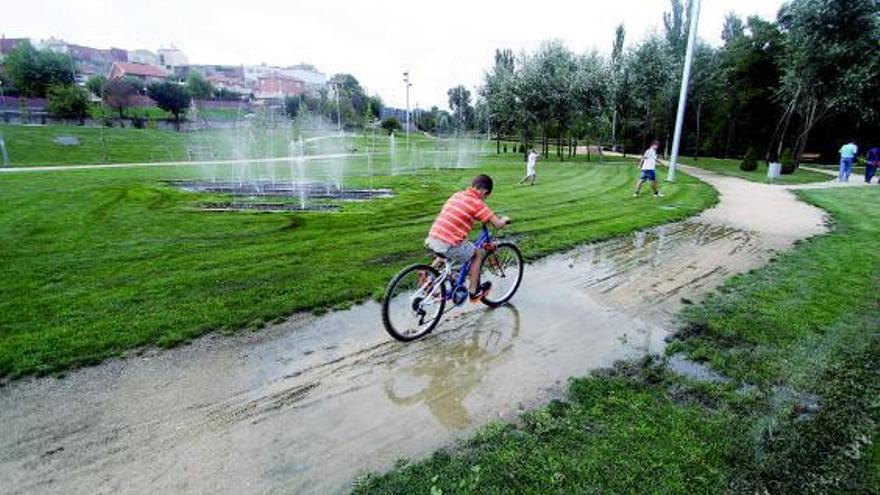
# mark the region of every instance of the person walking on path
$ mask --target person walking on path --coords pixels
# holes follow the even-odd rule
[[[875,147],[868,150],[866,157],[865,182],[869,184],[880,166],[880,147]],[[880,184],[880,179],[878,179],[878,184]]]
[[[854,160],[858,152],[858,148],[853,139],[851,140],[840,148],[839,152],[840,156],[839,175],[839,182],[848,182],[851,174]]]
[[[659,190],[656,178],[657,150],[659,146],[659,141],[655,140],[645,152],[638,164],[641,170],[641,174],[632,197],[638,197],[642,186],[646,181],[650,181],[655,198],[663,197]]]
[[[518,183],[519,186],[527,181],[529,181],[532,186],[535,184],[536,173],[535,170],[537,160],[539,155],[535,149],[531,148],[528,153],[527,158],[527,169],[526,174]]]

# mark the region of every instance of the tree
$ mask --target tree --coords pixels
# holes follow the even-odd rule
[[[386,130],[389,134],[393,132],[402,130],[402,126],[398,120],[394,117],[390,117],[381,122],[381,127]]]
[[[131,107],[138,94],[138,89],[131,82],[121,79],[111,79],[105,83],[102,93],[102,97],[104,105],[118,113],[119,119],[124,119],[126,110]]]
[[[373,119],[378,119],[381,117],[381,113],[384,107],[383,101],[379,95],[374,95],[369,98],[369,108],[371,112]]]
[[[210,99],[214,93],[214,86],[208,81],[197,71],[191,71],[187,77],[186,84],[186,88],[193,99],[200,100]]]
[[[88,78],[86,84],[86,88],[94,95],[100,98],[103,97],[103,93],[104,87],[107,82],[107,78],[102,75],[93,75]]]
[[[612,145],[616,145],[617,141],[617,124],[618,116],[622,109],[624,98],[625,100],[626,78],[624,56],[625,28],[623,24],[619,24],[615,31],[615,38],[612,47],[610,62],[611,69],[609,90],[610,94],[612,115],[611,130],[611,137]]]
[[[727,45],[744,34],[744,26],[740,17],[733,12],[728,12],[725,17],[721,38],[726,46]]]
[[[181,117],[189,107],[191,103],[191,96],[185,87],[176,83],[168,81],[152,83],[148,88],[148,94],[156,103],[158,107],[169,112],[174,116],[175,122],[175,127],[179,132]]]
[[[283,103],[284,112],[287,117],[291,119],[295,119],[298,116],[301,104],[302,104],[302,98],[298,96],[285,96]]]
[[[653,139],[665,137],[670,121],[669,108],[675,100],[669,98],[669,87],[674,85],[673,63],[671,54],[664,40],[656,36],[649,36],[628,56],[629,71],[630,76],[628,82],[631,86],[630,92],[635,122],[641,129],[641,140],[636,146],[641,147]]]
[[[784,55],[779,61],[782,69],[781,87],[779,93],[785,104],[785,109],[774,136],[778,151],[782,149],[792,117],[798,117],[800,126],[794,140],[794,162],[796,166],[816,125],[825,119],[846,112],[851,113],[853,120],[876,120],[876,109],[864,106],[863,102],[875,97],[880,90],[880,52],[877,48],[877,35],[880,24],[876,0],[795,0],[784,5],[779,14],[778,21],[786,35]]]
[[[516,96],[515,58],[512,51],[508,49],[496,49],[494,65],[490,71],[485,74],[485,84],[482,89],[482,96],[486,99],[488,117],[495,132],[497,153],[500,153],[500,144],[502,137],[515,131],[520,121]]]
[[[68,119],[77,119],[81,124],[89,112],[89,100],[88,93],[84,90],[75,86],[69,85],[56,85],[49,88],[48,93],[49,102],[48,107],[49,113],[56,117]]]
[[[46,50],[38,50],[28,43],[20,43],[7,54],[4,63],[5,70],[16,88],[23,96],[41,97],[46,95],[49,87],[56,85],[74,85],[74,77],[72,61],[68,56]]]
[[[452,110],[458,129],[463,131],[472,128],[474,111],[470,103],[471,93],[463,85],[459,85],[449,89],[447,92],[449,108]]]
[[[368,105],[370,99],[366,94],[359,82],[353,75],[345,73],[334,74],[330,81],[331,86],[338,89],[339,93],[339,111],[342,123],[347,126],[360,126],[362,123],[362,117]],[[337,108],[334,94],[328,109],[327,116],[335,120],[336,116]]]

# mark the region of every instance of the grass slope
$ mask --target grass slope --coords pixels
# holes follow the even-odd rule
[[[0,125],[0,135],[4,140],[12,167],[115,163],[133,163],[198,160],[285,157],[289,155],[290,144],[299,134],[293,126],[280,126],[276,128],[260,128],[218,129],[193,132],[177,132],[172,130],[92,127],[58,125],[38,126]],[[370,135],[326,140],[305,142],[306,154],[337,153],[364,149],[375,144],[375,151],[389,151],[389,138],[384,135]],[[53,141],[60,136],[76,136],[81,142],[76,146],[62,146]],[[414,134],[410,137],[415,146],[429,147],[433,141],[423,136]],[[314,137],[312,131],[304,131],[304,138]],[[398,141],[402,144],[404,138],[398,137]]]
[[[413,464],[402,462],[386,475],[369,475],[356,482],[355,494],[550,493],[880,493],[878,438],[880,381],[880,212],[877,191],[865,189],[803,191],[803,198],[829,211],[837,222],[832,233],[809,240],[761,269],[733,278],[713,297],[685,312],[683,329],[667,351],[684,353],[733,378],[729,382],[699,383],[671,373],[664,363],[649,359],[571,381],[567,400],[527,413],[520,425],[491,424],[465,444]]]
[[[692,165],[703,169],[713,171],[725,175],[733,176],[755,182],[767,183],[767,163],[762,161],[758,161],[758,170],[750,172],[743,171],[739,168],[740,160],[712,158],[702,157],[695,161],[691,158],[686,158],[682,157],[681,162],[688,165]],[[829,181],[834,177],[810,170],[798,169],[793,174],[783,175],[778,179],[773,181],[776,184],[797,184]]]
[[[280,214],[202,212],[197,207],[203,197],[169,188],[161,180],[184,178],[202,173],[198,167],[165,167],[101,170],[71,170],[0,175],[0,263],[5,269],[0,282],[0,374],[14,377],[89,364],[139,346],[177,344],[210,331],[256,327],[293,312],[337,307],[380,294],[391,275],[410,262],[426,258],[421,245],[433,218],[448,195],[465,186],[477,171],[492,174],[498,184],[489,204],[518,220],[511,230],[529,258],[649,226],[687,217],[717,201],[713,189],[689,177],[664,187],[664,200],[628,197],[637,171],[629,164],[542,163],[537,187],[514,188],[524,168],[518,158],[490,156],[482,159],[479,168],[463,170],[428,169],[405,175],[373,177],[373,186],[394,188],[395,198],[344,204],[341,211]],[[387,171],[391,168],[388,156],[372,159],[369,168]],[[347,170],[359,174],[369,166],[362,159],[346,161]],[[350,178],[353,185],[366,185],[368,178]],[[328,168],[331,164],[310,161],[309,167]]]

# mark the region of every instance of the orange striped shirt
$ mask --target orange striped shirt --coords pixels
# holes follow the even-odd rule
[[[492,210],[487,206],[477,190],[472,187],[464,191],[457,192],[448,199],[432,225],[429,236],[452,245],[457,245],[466,239],[475,221],[488,222],[493,216]]]

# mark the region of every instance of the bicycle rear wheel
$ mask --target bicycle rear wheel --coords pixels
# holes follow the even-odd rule
[[[492,287],[488,295],[482,299],[483,303],[490,307],[497,307],[506,303],[514,296],[520,285],[523,275],[524,263],[522,255],[516,245],[509,242],[501,242],[496,245],[494,250],[488,253],[482,261],[481,270],[481,281],[488,281],[492,283]]]
[[[441,320],[446,300],[446,284],[440,283],[440,272],[428,264],[416,264],[402,270],[388,285],[382,305],[382,319],[387,332],[394,338],[401,341],[412,341],[430,333]]]

